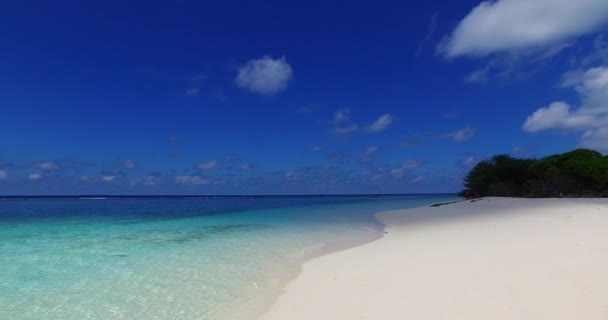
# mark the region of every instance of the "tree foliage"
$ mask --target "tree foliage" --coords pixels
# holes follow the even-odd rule
[[[476,165],[465,178],[464,184],[466,189],[478,196],[488,196],[543,197],[561,195],[605,195],[608,188],[608,157],[592,150],[578,149],[571,152],[554,155],[539,159],[527,159],[515,158],[508,155],[497,155]]]

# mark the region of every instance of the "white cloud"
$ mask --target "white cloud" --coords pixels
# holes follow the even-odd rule
[[[333,132],[337,135],[347,135],[352,133],[358,130],[358,126],[356,124],[352,124],[352,125],[344,127],[338,127],[334,128]]]
[[[376,146],[371,146],[367,148],[365,152],[365,155],[369,156],[372,155],[378,151],[380,149]]]
[[[259,94],[271,96],[285,89],[293,74],[292,68],[284,57],[278,59],[274,59],[270,56],[266,55],[258,59],[251,60],[239,68],[238,74],[235,80],[237,85],[242,88],[246,89]]]
[[[240,169],[243,171],[249,171],[253,168],[252,165],[248,164],[244,164],[240,166]]]
[[[484,1],[472,10],[458,25],[449,37],[440,44],[439,49],[446,57],[469,56],[482,56],[494,53],[518,50],[532,50],[558,46],[562,43],[583,35],[596,31],[608,22],[608,0],[499,0],[497,1]]]
[[[380,148],[374,145],[369,147],[364,151],[359,160],[360,162],[365,163],[373,161],[376,158],[376,154],[378,153],[379,149]]]
[[[531,115],[527,117],[526,121],[523,126],[524,131],[531,132],[536,132],[549,129],[583,129],[588,127],[592,127],[594,123],[598,121],[593,115],[570,111],[571,106],[564,102],[555,102],[546,107],[540,108]]]
[[[36,181],[42,178],[42,175],[38,173],[32,173],[28,175],[28,179],[34,181]]]
[[[118,179],[118,176],[114,175],[106,175],[101,177],[102,181],[107,182],[109,183],[114,182]]]
[[[472,167],[478,162],[475,156],[471,155],[467,156],[462,162],[462,165],[466,167]]]
[[[581,95],[583,101],[582,112],[595,115],[608,113],[608,67],[599,67],[595,68],[592,68],[588,70],[576,81],[576,79],[571,79],[571,82],[564,85],[573,85],[579,95]]]
[[[542,69],[546,64],[546,60],[556,55],[567,48],[571,47],[572,43],[561,44],[545,47],[541,50],[529,50],[513,51],[505,53],[492,55],[491,58],[485,60],[483,66],[478,67],[464,78],[465,82],[473,84],[485,84],[492,80],[498,80],[502,82],[509,82],[513,80],[523,81],[527,80]]]
[[[298,174],[297,176],[296,172],[289,170],[291,171],[288,171],[283,174],[283,178],[287,181],[293,182],[294,181],[299,179]]]
[[[197,167],[198,168],[202,170],[208,170],[216,168],[218,166],[218,162],[214,160],[207,162],[198,164]]]
[[[372,132],[380,132],[386,130],[393,123],[394,119],[395,118],[391,115],[389,114],[385,114],[381,116],[369,126],[369,131]]]
[[[145,186],[152,187],[157,186],[160,180],[159,177],[152,175],[148,175],[143,177],[142,176],[141,183]]]
[[[370,181],[375,182],[383,178],[384,176],[384,174],[382,173],[375,173],[373,174],[369,177],[369,179]]]
[[[596,64],[608,64],[608,42],[604,35],[598,35],[594,40],[593,47],[594,51],[581,59],[580,64],[584,66],[588,66]]]
[[[424,177],[422,176],[418,176],[416,177],[412,179],[411,178],[411,182],[416,183],[420,182],[424,180]]]
[[[34,167],[45,170],[55,170],[59,168],[57,164],[53,162],[47,161],[49,162],[44,162],[36,163],[34,166]]]
[[[0,181],[5,180],[8,176],[7,172],[3,170],[0,170]]]
[[[577,108],[573,108],[570,104],[561,101],[553,102],[549,106],[541,108],[528,116],[523,126],[523,130],[529,132],[536,132],[555,129],[579,131],[583,133],[581,140],[581,146],[606,151],[608,143],[602,143],[602,139],[606,137],[608,130],[608,67],[597,67],[586,70],[577,70],[568,72],[563,75],[561,86],[566,87],[572,87],[580,95],[581,105]]]
[[[211,184],[213,180],[203,178],[198,176],[195,176],[185,175],[183,176],[177,176],[175,180],[177,184],[190,185],[200,185]]]
[[[389,114],[385,114],[381,116],[368,126],[360,128],[356,123],[347,124],[350,122],[350,110],[346,109],[342,109],[344,110],[339,110],[334,113],[334,117],[333,124],[336,125],[342,124],[342,126],[332,128],[335,135],[347,135],[359,130],[359,129],[364,130],[368,132],[375,133],[383,131],[387,129],[394,122],[395,118]]]
[[[312,147],[310,151],[313,152],[320,152],[322,150],[322,146],[318,145],[317,145],[313,147]]]
[[[476,133],[476,129],[469,125],[463,128],[453,132],[447,134],[444,136],[455,142],[462,142],[470,139],[474,137]]]
[[[429,23],[424,37],[418,44],[416,52],[416,56],[420,56],[433,37],[437,28],[438,22],[437,24],[437,20],[438,14],[436,13],[432,14],[432,15]]]
[[[399,167],[391,170],[391,174],[396,178],[401,178],[406,173],[408,169],[403,167]]]
[[[528,132],[535,132],[552,129],[562,129],[587,130],[608,127],[608,67],[598,67],[583,71],[578,70],[566,73],[562,80],[562,86],[567,87],[573,87],[580,97],[582,102],[581,106],[575,109],[566,102],[559,101],[551,103],[550,105],[539,109],[529,116],[527,118],[522,128]]]
[[[580,145],[581,147],[586,148],[593,149],[602,152],[606,154],[608,153],[608,127],[604,127],[602,128],[590,129],[583,134]]]
[[[343,110],[339,110],[334,113],[334,124],[339,124],[341,123],[350,121],[350,112],[352,112],[348,109],[341,109]]]
[[[190,88],[185,91],[185,94],[188,96],[194,97],[199,96],[200,92],[200,89],[198,88]]]
[[[488,74],[489,70],[486,66],[486,68],[475,70],[465,77],[465,82],[472,83],[486,83],[488,80]]]

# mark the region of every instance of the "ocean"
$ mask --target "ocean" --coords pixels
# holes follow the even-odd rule
[[[79,319],[185,319],[242,320],[255,318],[280,292],[283,285],[297,273],[302,262],[315,256],[369,242],[382,236],[384,227],[374,219],[374,214],[381,211],[428,205],[432,203],[456,200],[455,195],[437,195],[311,196],[149,197],[67,197],[45,198],[0,198],[0,319]]]

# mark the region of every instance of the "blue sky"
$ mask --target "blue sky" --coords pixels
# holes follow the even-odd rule
[[[479,160],[500,152],[522,157],[541,156],[585,146],[608,153],[608,2],[601,0],[499,0],[494,2],[464,1],[327,1],[255,2],[223,1],[119,2],[23,1],[6,4],[0,14],[2,47],[0,69],[0,194],[285,194],[450,192],[460,190],[463,175]]]

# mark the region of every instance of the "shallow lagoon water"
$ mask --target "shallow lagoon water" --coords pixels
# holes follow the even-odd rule
[[[448,195],[406,195],[408,196],[230,197],[209,198],[205,197],[109,198],[3,199],[0,204],[0,319],[178,319],[241,320],[259,312],[304,260],[322,252],[360,244],[381,236],[383,227],[372,216],[379,211],[420,206],[455,199]]]

